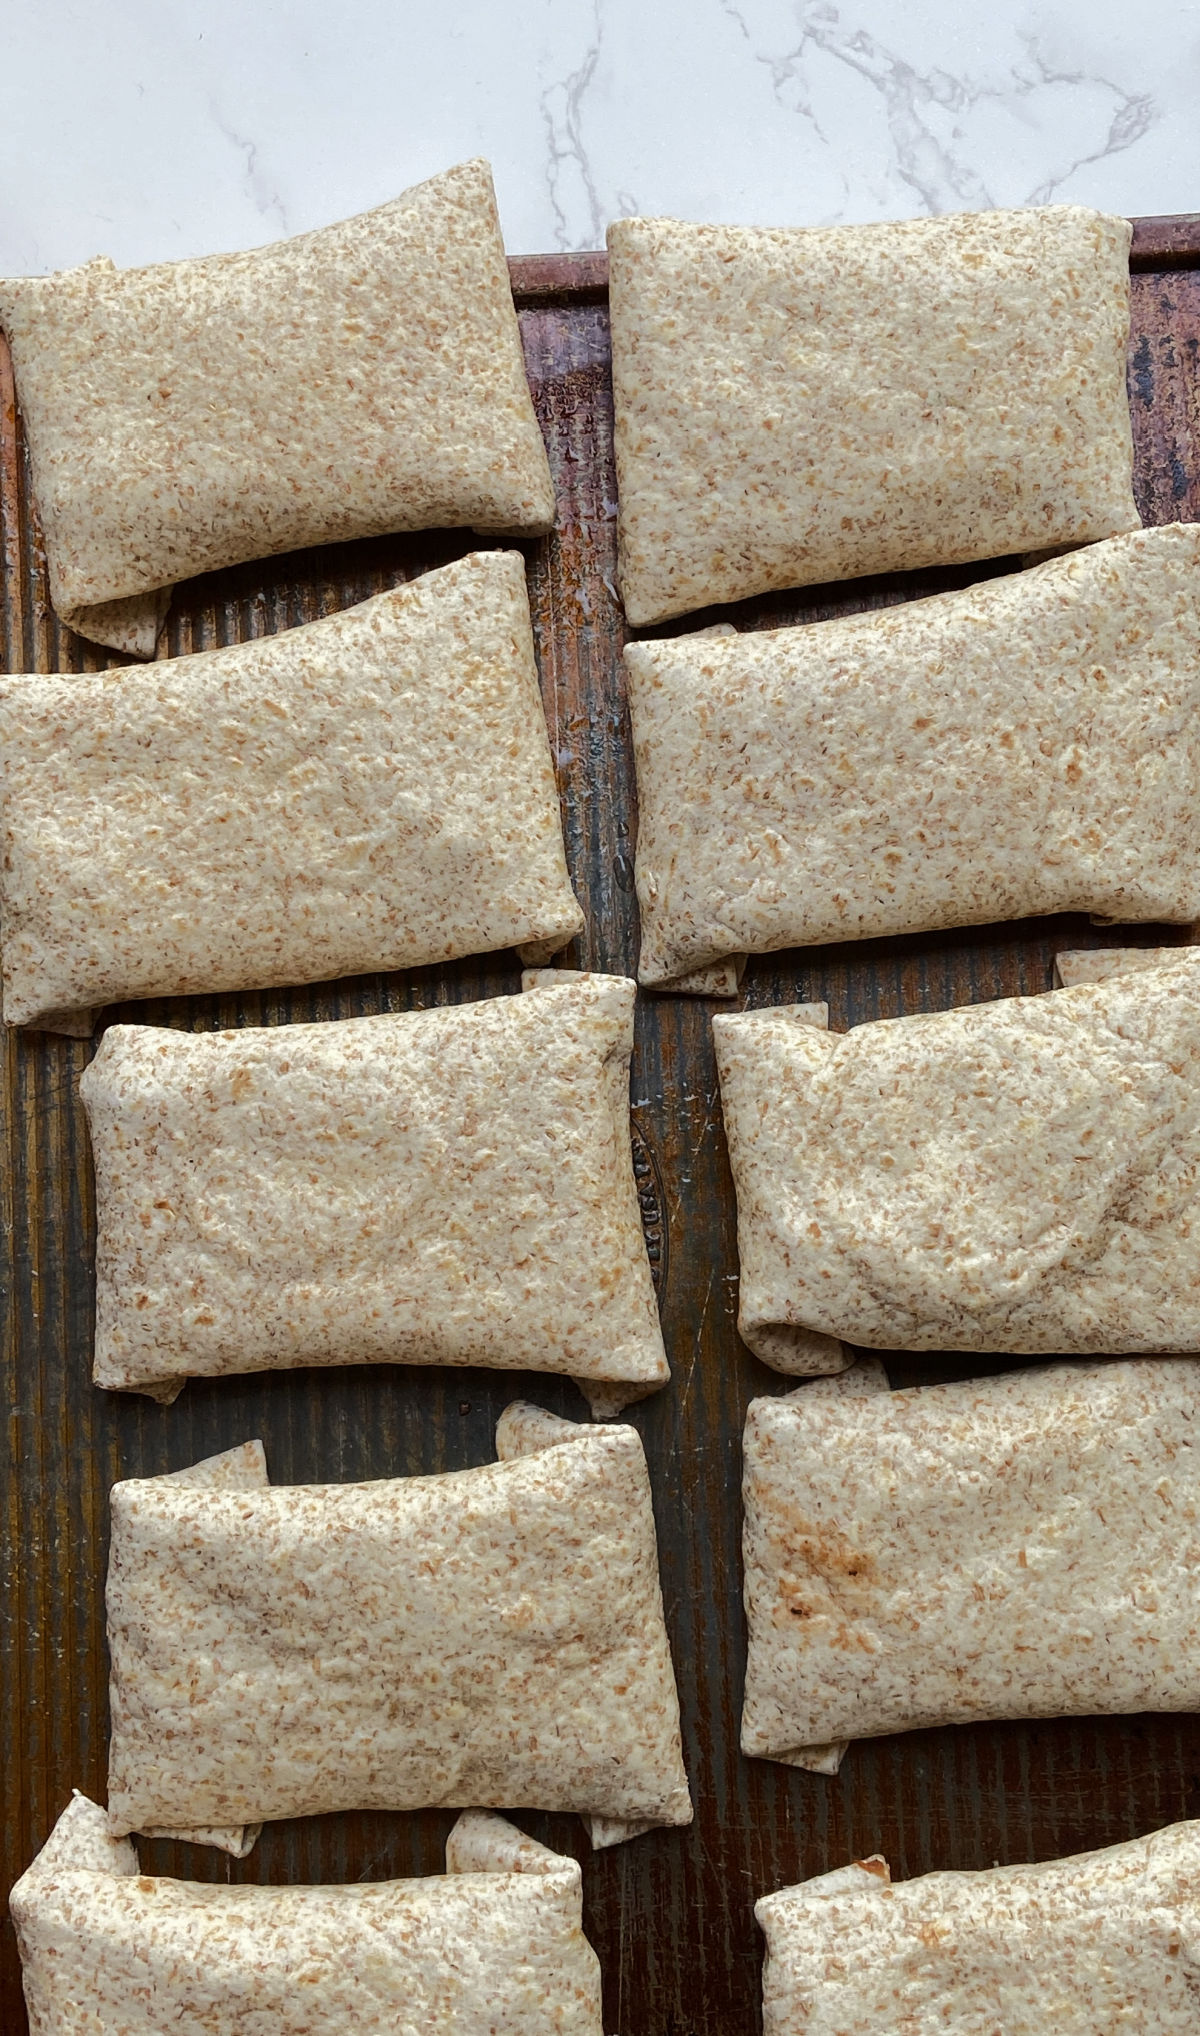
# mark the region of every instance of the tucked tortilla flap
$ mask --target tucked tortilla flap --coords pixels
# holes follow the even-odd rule
[[[1200,1953],[1200,1824],[1190,1821],[1096,1852],[1034,1864],[1002,1866],[986,1871],[938,1872],[890,1885],[884,1861],[865,1861],[762,1898],[754,1910],[768,1946],[763,1979],[763,2036],[813,2036],[813,2032],[999,2028],[1008,2036],[1045,2036],[1048,2031],[1108,2032],[1134,2026],[1146,2036],[1175,2036],[1191,2026]]]
[[[558,1425],[555,1439],[525,1455],[470,1471],[357,1485],[225,1490],[156,1477],[114,1486],[107,1605],[111,1662],[109,1828],[116,1835],[159,1827],[191,1835],[263,1820],[343,1809],[529,1805],[629,1823],[685,1824],[692,1813],[681,1753],[678,1701],[664,1623],[650,1488],[642,1445],[632,1428]]]
[[[168,1380],[302,1365],[398,1362],[544,1370],[651,1391],[669,1377],[631,1159],[628,1092],[635,986],[625,978],[563,973],[562,981],[524,995],[395,1015],[204,1034],[164,1028],[111,1026],[81,1082],[96,1163],[97,1305],[94,1378],[104,1387],[162,1392]]]
[[[173,1472],[160,1474],[159,1481],[201,1489],[234,1492],[268,1489],[270,1482],[263,1443],[255,1439]],[[181,1830],[151,1825],[142,1832],[144,1837],[177,1840],[216,1847],[239,1859],[249,1857],[261,1832],[261,1824],[257,1822],[248,1825],[203,1827]]]
[[[634,871],[641,922],[640,981],[672,990],[683,972],[718,966],[726,956],[1074,911],[1113,921],[1191,924],[1200,914],[1200,526],[1176,524],[1113,538],[1035,568],[936,596],[840,618],[701,641],[694,636],[628,644],[625,650],[640,815]]]
[[[458,166],[357,218],[250,252],[121,271],[105,260],[49,276],[0,281],[0,318],[11,347],[56,610],[83,633],[133,652],[153,651],[149,615],[127,597],[161,598],[170,583],[236,563],[308,546],[399,531],[454,526],[504,534],[544,534],[554,523],[554,491],[528,387],[489,167],[475,160]]]
[[[132,998],[264,987],[416,966],[535,942],[557,950],[579,933],[584,921],[568,881],[557,792],[536,670],[523,562],[518,553],[475,553],[352,608],[277,635],[140,668],[92,675],[20,675],[0,680],[0,757],[4,858],[0,865],[4,1014],[9,1024],[58,1024],[62,1013]]]
[[[785,1397],[794,1398],[801,1403],[823,1397],[863,1397],[890,1390],[886,1371],[878,1359],[858,1358],[851,1362],[846,1370],[834,1375],[810,1378]],[[838,1774],[850,1742],[839,1740],[789,1748],[773,1748],[771,1757],[779,1762],[806,1771],[830,1776]]]
[[[1176,963],[1181,957],[1181,948],[1177,945],[1169,947],[1128,947],[1066,951],[1056,953],[1054,964],[1055,987],[1068,988],[1105,981],[1115,976]]]
[[[1200,1362],[1162,1358],[1049,1368],[894,1392],[833,1392],[833,1383],[751,1403],[744,1436],[744,1562],[749,1645],[741,1744],[747,1755],[790,1760],[798,1747],[978,1720],[1194,1710],[1200,1702],[1200,1614],[1192,1581],[1200,1487],[1191,1441],[1200,1412]]]
[[[577,1863],[547,1851],[499,1818],[469,1814],[450,1836],[446,1875],[417,1879],[306,1887],[200,1884],[139,1875],[132,1845],[106,1836],[104,1812],[77,1796],[11,1895],[33,2036],[50,2036],[85,2026],[90,2036],[126,2036],[129,2031],[270,2029],[273,2036],[392,2036],[403,2027],[439,2036],[602,2036],[599,1965],[582,1929],[581,1879]]]
[[[1127,376],[1130,222],[1078,207],[1054,206],[822,229],[761,230],[632,217],[608,228],[621,594],[634,627],[772,590],[1084,542],[1137,528]]]
[[[867,1348],[1086,1355],[1200,1351],[1200,949],[1180,948],[1171,962],[1076,988],[857,1026],[844,1036],[827,1035],[765,1009],[714,1018],[714,1037],[738,1212],[739,1331],[768,1362],[781,1330],[817,1331]]]

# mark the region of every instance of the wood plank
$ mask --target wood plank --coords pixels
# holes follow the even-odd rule
[[[780,1384],[737,1340],[734,1211],[705,1005],[685,999],[641,999],[632,1092],[635,1147],[674,1377],[671,1387],[632,1412],[652,1464],[667,1615],[680,1676],[685,1744],[698,1810],[696,1825],[590,1858],[575,1819],[527,1815],[526,1828],[584,1859],[588,1927],[605,1966],[606,2028],[662,2036],[747,2036],[758,2027],[757,1894],[867,1851],[884,1849],[898,1873],[1046,1856],[1126,1837],[1200,1810],[1200,1726],[1174,1717],[1020,1723],[913,1734],[857,1747],[833,1781],[741,1758],[736,1733],[744,1650],[739,1549],[740,1426],[749,1397]],[[489,1460],[496,1416],[515,1391],[580,1418],[585,1405],[564,1380],[386,1367],[191,1383],[171,1409],[89,1386],[94,1228],[90,1162],[76,1081],[92,1050],[88,1042],[4,1035],[0,1103],[5,1156],[0,1186],[0,1360],[5,1418],[0,1468],[0,1888],[25,1866],[74,1785],[102,1795],[107,1721],[102,1606],[109,1485],[116,1476],[165,1470],[260,1433],[278,1481],[430,1472]],[[603,257],[551,256],[513,264],[529,373],[560,493],[554,537],[526,547],[536,641],[571,868],[589,919],[571,960],[630,971],[638,935],[630,869],[636,819],[615,580],[615,485]],[[1058,919],[761,958],[747,972],[750,1003],[828,996],[835,1024],[1048,987],[1055,948],[1106,943],[1085,921]],[[1138,246],[1165,249],[1160,267],[1135,275],[1129,371],[1140,503],[1147,520],[1200,519],[1200,279],[1176,261],[1195,223],[1151,222]],[[344,605],[471,548],[463,533],[316,550],[192,582],[174,600],[168,635],[172,654],[270,632]],[[249,1862],[162,1843],[141,1848],[147,1870],[234,1881],[363,1878],[437,1870],[449,1815],[331,1817],[271,1827]],[[516,990],[516,962],[508,957],[326,986],[131,1007],[107,1015],[202,1027],[285,1022],[458,1001]],[[105,662],[50,617],[20,435],[0,346],[0,649],[8,668],[76,669]],[[752,627],[896,601],[1005,568],[994,565],[879,580],[744,603],[738,618]],[[0,2029],[24,2030],[12,1924],[0,1926]],[[895,1381],[1000,1368],[973,1360],[896,1359]]]

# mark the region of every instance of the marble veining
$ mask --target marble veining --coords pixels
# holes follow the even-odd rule
[[[42,272],[105,251],[124,264],[253,245],[367,209],[452,162],[480,152],[493,161],[508,246],[514,253],[599,246],[608,219],[634,210],[742,223],[817,224],[1064,199],[1136,214],[1200,207],[1200,8],[1153,0],[1132,11],[1113,0],[1001,0],[984,12],[947,0],[577,0],[461,0],[438,11],[375,0],[289,0],[289,6],[247,9],[236,0],[124,0],[120,10],[79,10],[72,0],[46,0],[36,9],[6,9],[4,118],[0,122],[0,273]]]

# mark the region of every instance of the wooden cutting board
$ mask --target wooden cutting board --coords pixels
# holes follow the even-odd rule
[[[749,2036],[757,2027],[760,1948],[751,1908],[757,1895],[877,1850],[899,1875],[1041,1858],[1114,1842],[1200,1812],[1200,1723],[1189,1716],[1046,1722],[920,1732],[854,1747],[835,1780],[741,1758],[736,1742],[745,1642],[740,1597],[740,1432],[747,1400],[782,1383],[748,1354],[736,1335],[735,1219],[706,1003],[642,998],[632,1088],[635,1161],[673,1371],[672,1386],[631,1413],[646,1443],[655,1493],[666,1609],[680,1683],[685,1752],[698,1812],[691,1830],[650,1836],[590,1859],[577,1819],[530,1814],[520,1820],[541,1839],[585,1858],[586,1926],[604,1964],[606,2029],[622,2036]],[[173,1469],[254,1435],[263,1437],[275,1482],[345,1480],[456,1469],[492,1459],[495,1418],[516,1392],[581,1419],[586,1409],[570,1384],[540,1376],[380,1367],[192,1383],[172,1408],[90,1387],[94,1212],[88,1139],[76,1088],[92,1043],[5,1034],[0,1185],[0,1891],[26,1866],[75,1786],[103,1799],[107,1724],[103,1610],[108,1488],[115,1478]],[[530,380],[559,490],[557,533],[526,548],[534,626],[573,881],[588,913],[588,930],[564,962],[633,974],[638,946],[631,868],[637,815],[620,651],[626,628],[615,592],[615,486],[604,256],[583,255],[512,262]],[[1085,920],[1066,918],[788,954],[750,962],[744,990],[748,1004],[827,998],[836,1026],[1049,988],[1055,950],[1107,943]],[[1200,520],[1200,217],[1137,223],[1129,372],[1139,504],[1145,521]],[[469,535],[445,534],[320,549],[207,577],[177,591],[167,634],[171,656],[273,632],[338,609],[471,549]],[[450,1814],[339,1816],[269,1827],[247,1863],[161,1841],[140,1848],[146,1870],[204,1879],[329,1881],[439,1872]],[[308,989],[129,1006],[105,1014],[204,1029],[401,1010],[516,991],[519,972],[507,956]],[[7,670],[89,670],[113,662],[58,627],[50,611],[7,355],[0,341],[0,661]],[[736,611],[743,628],[848,612],[965,584],[1015,561],[772,596]],[[25,2029],[15,1942],[6,1915],[0,1930],[0,2030]],[[888,1362],[894,1383],[1005,1368],[982,1359]],[[1121,937],[1151,944],[1182,936],[1148,927]]]

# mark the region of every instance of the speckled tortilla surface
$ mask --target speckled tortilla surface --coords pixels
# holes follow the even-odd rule
[[[761,1899],[755,1911],[768,1945],[763,1984],[764,2036],[884,2036],[1113,2036],[1193,2036],[1200,1985],[1200,1824],[1189,1821],[1101,1850],[1064,1859],[971,1872],[938,1872],[890,1885],[882,1862],[848,1867]]]
[[[832,1741],[976,1720],[1200,1709],[1200,1605],[1194,1581],[1200,1558],[1200,1363],[1166,1358],[1044,1369],[890,1393],[834,1394],[818,1386],[751,1402],[744,1439],[744,1561],[749,1650],[741,1739],[745,1753],[773,1759]]]
[[[775,589],[1091,541],[1137,527],[1126,382],[1129,222],[1076,207],[1046,207],[827,229],[759,230],[634,218],[608,228],[621,592],[634,626]]]
[[[272,2036],[408,2036],[601,2036],[599,1965],[582,1929],[580,1868],[574,1861],[549,1853],[499,1818],[470,1818],[469,1862],[452,1867],[453,1832],[444,1876],[341,1886],[222,1886],[140,1876],[132,1846],[106,1836],[104,1812],[77,1796],[12,1894],[32,2036],[226,2036],[233,2030],[270,2030]]]
[[[187,1377],[320,1364],[403,1361],[542,1370],[655,1388],[669,1377],[633,1173],[628,1092],[635,986],[626,979],[591,974],[521,995],[414,1013],[219,1033],[113,1025],[81,1081],[96,1169],[97,1237],[96,1383],[111,1387],[170,1393]]]
[[[158,1478],[115,1485],[107,1605],[111,1662],[109,1820],[114,1837],[151,1826],[212,1828],[347,1809],[514,1805],[685,1825],[692,1813],[681,1753],[678,1702],[663,1616],[651,1495],[642,1444],[632,1428],[583,1426],[563,1442],[477,1470],[364,1484],[231,1492]]]
[[[1069,988],[1103,981],[1113,976],[1173,964],[1180,959],[1180,947],[1167,947],[1094,949],[1065,951],[1056,954],[1054,962],[1056,987]]]
[[[1176,524],[1114,538],[1034,568],[959,591],[830,621],[704,641],[693,635],[625,647],[640,804],[635,873],[643,933],[638,975],[646,985],[670,987],[682,971],[707,968],[730,955],[1073,911],[1115,921],[1190,922],[1200,917],[1200,526]]]
[[[567,877],[557,793],[536,672],[523,563],[516,552],[476,553],[334,616],[267,638],[141,668],[91,676],[23,675],[0,680],[0,797],[4,1018],[27,1025],[120,999],[310,982],[359,972],[415,966],[523,943],[551,952],[571,940],[584,923]]]
[[[56,608],[87,634],[108,626],[131,648],[121,618],[90,618],[79,610],[156,590],[199,573],[305,546],[390,532],[453,526],[513,534],[542,534],[554,523],[554,497],[545,449],[532,407],[488,164],[474,160],[443,173],[368,214],[255,251],[121,271],[103,259],[52,276],[0,281],[0,320],[11,347]]]
[[[1070,1354],[1200,1352],[1200,950],[1184,947],[1175,963],[1047,994],[862,1025],[841,1037],[795,1021],[786,1009],[760,1009],[713,1019],[724,1114],[738,1206],[739,1332],[767,1360],[779,1331],[794,1326],[882,1349]]]

